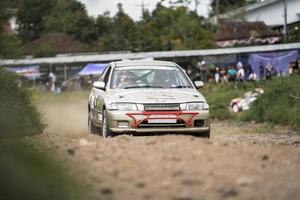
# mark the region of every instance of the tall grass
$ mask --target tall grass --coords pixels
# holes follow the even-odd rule
[[[223,120],[229,119],[241,121],[269,122],[275,124],[288,125],[300,132],[300,99],[298,99],[300,95],[300,79],[299,75],[293,75],[295,76],[281,78],[277,77],[270,81],[263,81],[255,83],[232,84],[232,83],[216,85],[210,84],[206,85],[201,91],[204,95],[210,105],[210,109],[211,117],[216,119]],[[242,113],[236,114],[232,113],[229,108],[230,102],[233,98],[242,97],[245,92],[254,90],[256,88],[264,88],[264,94],[258,97],[258,100],[253,103],[248,111],[243,111]]]
[[[73,178],[69,177],[63,168],[63,164],[59,164],[44,153],[39,152],[34,147],[26,145],[22,139],[23,136],[29,136],[42,133],[44,126],[40,119],[40,115],[32,102],[31,94],[26,88],[18,86],[17,82],[19,77],[0,68],[0,199],[12,199],[10,200],[25,199],[37,200],[42,199],[49,200],[56,199],[60,200],[83,199],[82,190]]]
[[[15,75],[0,68],[0,138],[7,138],[19,136],[26,136],[36,134],[42,132],[44,128],[44,124],[41,122],[39,113],[33,104],[31,100],[31,95],[29,91],[24,87],[18,85],[18,77]]]
[[[235,114],[231,112],[229,107],[230,101],[234,98],[241,97],[247,91],[251,90],[255,88],[255,86],[256,85],[247,83],[241,84],[228,83],[226,84],[218,84],[220,85],[210,84],[206,85],[200,92],[205,96],[210,106],[210,114],[211,118],[220,120],[233,119],[235,118]]]
[[[270,122],[276,124],[288,125],[299,131],[300,131],[300,99],[298,99],[300,96],[300,76],[296,75],[288,78],[277,78],[271,81],[266,81],[263,86],[265,91],[263,95],[253,104],[250,110],[243,113],[240,117],[241,120],[246,121],[253,120],[257,122]]]

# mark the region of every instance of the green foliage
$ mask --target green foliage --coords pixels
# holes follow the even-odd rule
[[[240,8],[240,7],[244,6],[257,2],[261,1],[259,0],[237,0],[219,0],[219,13],[224,13],[234,9]],[[211,3],[211,5],[212,9],[211,14],[216,14],[216,4],[217,0],[212,0]]]
[[[108,12],[98,16],[96,20],[88,16],[84,4],[76,0],[56,0],[39,2],[43,0],[28,0],[23,3],[20,8],[18,13],[21,38],[25,41],[29,41],[40,36],[41,34],[50,32],[65,33],[87,44],[97,45],[99,51],[149,51],[172,50],[197,49],[210,48],[213,46],[213,27],[206,24],[204,18],[198,16],[195,12],[188,9],[188,5],[190,1],[173,2],[172,7],[165,7],[159,2],[152,13],[147,10],[143,9],[143,18],[140,22],[135,22],[123,11],[122,4],[118,4],[118,11],[115,16],[110,17]]]
[[[6,71],[2,68],[0,68],[0,131],[0,139],[4,137],[14,137],[31,135],[41,133],[43,130],[44,126],[40,120],[40,115],[36,109],[33,105],[31,101],[31,97],[29,91],[24,88],[18,86],[18,77]]]
[[[265,81],[257,83],[229,84],[212,85],[210,84],[206,85],[201,91],[206,98],[210,106],[210,113],[212,118],[223,120],[229,119],[241,121],[246,121],[267,122],[284,125],[288,125],[299,131],[300,131],[300,93],[299,86],[300,82],[299,75],[295,75],[287,78],[276,78],[271,81]],[[231,100],[239,97],[243,97],[244,93],[248,91],[253,91],[256,87],[264,89],[264,95],[259,96],[258,100],[253,103],[248,111],[244,111],[237,114],[232,113],[229,108]]]
[[[288,42],[300,42],[300,22],[293,24],[288,26]]]
[[[12,59],[21,57],[23,54],[23,52],[21,46],[22,43],[21,42],[18,38],[18,37],[13,35],[1,34],[0,32],[0,59],[1,57],[6,58],[10,58]]]
[[[74,0],[56,0],[56,1],[45,21],[46,32],[63,32],[68,34],[81,41],[81,42],[90,43],[96,40],[97,38],[96,30],[94,20],[88,16],[85,7],[81,2]]]
[[[50,44],[44,44],[44,45],[34,50],[33,55],[35,58],[40,57],[52,57],[56,55],[56,53],[54,47]]]
[[[82,199],[85,195],[82,187],[73,179],[68,176],[62,166],[43,154],[36,151],[36,149],[29,145],[19,141],[7,142],[0,142],[0,178],[1,176],[0,185],[0,198],[14,200],[22,199],[29,200],[54,200],[52,199],[61,200]]]
[[[97,20],[96,26],[98,30],[106,30],[105,33],[101,32],[100,45],[104,50],[120,50],[143,51],[175,50],[209,48],[213,46],[212,29],[210,26],[203,25],[204,19],[198,16],[187,8],[183,6],[177,7],[165,7],[158,3],[151,15],[147,10],[144,10],[144,19],[136,23],[132,21],[129,16],[125,14],[120,3],[118,13],[111,20],[106,16],[99,16]]]
[[[24,41],[31,41],[39,37],[44,30],[45,28],[45,20],[49,12],[50,11],[54,1],[36,0],[25,0],[27,1],[23,1],[23,2],[18,10],[17,16],[19,28],[18,29],[19,35],[23,40]]]
[[[230,110],[230,104],[231,100],[238,97],[242,97],[246,91],[250,91],[254,89],[255,85],[249,83],[241,84],[235,84],[229,83],[227,84],[212,85],[210,84],[205,86],[201,91],[206,98],[210,106],[210,114],[212,118],[222,120],[230,119],[234,119],[235,115]]]
[[[269,82],[265,82],[264,87],[265,92],[253,105],[249,111],[245,112],[240,116],[242,120],[247,121],[252,120],[258,122],[269,122],[277,124],[289,125],[299,131],[300,131],[300,88],[299,90],[300,81],[299,77],[300,76],[296,75],[288,78],[277,78]]]

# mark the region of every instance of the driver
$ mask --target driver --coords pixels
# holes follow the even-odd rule
[[[121,75],[120,82],[118,86],[119,88],[123,88],[132,86],[136,86],[136,84],[135,77],[130,72],[126,71],[124,71]]]
[[[158,70],[160,71],[156,71],[154,79],[154,85],[156,86],[169,87],[170,85],[170,80],[168,71],[164,70]]]

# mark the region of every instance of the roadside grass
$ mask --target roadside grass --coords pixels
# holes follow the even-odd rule
[[[41,119],[41,115],[35,106],[34,102],[35,95],[33,91],[30,91],[25,87],[18,84],[20,77],[7,71],[0,67],[0,178],[0,199],[30,199],[34,200],[45,199],[56,199],[60,200],[75,199],[83,199],[84,194],[78,182],[68,175],[68,171],[64,167],[63,163],[59,163],[54,159],[55,155],[52,156],[41,152],[31,146],[26,145],[22,140],[27,137],[42,133],[45,127]]]
[[[229,106],[230,102],[233,98],[242,97],[245,92],[248,91],[255,89],[256,85],[254,84],[248,83],[240,84],[229,83],[225,84],[218,84],[220,85],[212,84],[208,84],[202,89],[200,91],[205,97],[208,102],[210,106],[210,115],[212,119],[224,120],[233,119],[236,117],[236,114],[232,113]]]
[[[271,81],[264,81],[253,83],[233,84],[233,83],[214,85],[216,84],[207,84],[204,88],[200,90],[206,98],[210,106],[211,118],[221,120],[232,120],[240,122],[270,123],[274,125],[278,125],[289,126],[300,133],[300,99],[297,98],[300,96],[300,79],[299,75],[294,75],[294,76],[282,78],[276,77]],[[229,106],[230,106],[230,102],[233,98],[242,97],[246,91],[252,91],[256,88],[263,88],[265,93],[258,97],[258,100],[253,103],[248,111],[244,111],[237,114],[231,112]],[[264,131],[258,131],[259,132],[266,132]],[[265,127],[270,128],[272,127]]]

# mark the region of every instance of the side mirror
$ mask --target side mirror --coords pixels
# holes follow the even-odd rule
[[[94,88],[104,90],[105,88],[105,82],[104,82],[97,81],[93,83],[93,86]]]
[[[195,81],[194,83],[196,88],[198,89],[203,87],[204,85],[205,84],[201,81]]]

